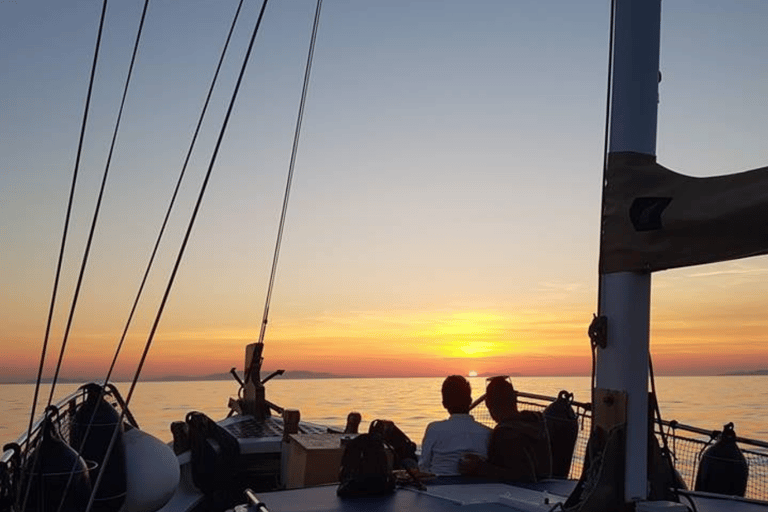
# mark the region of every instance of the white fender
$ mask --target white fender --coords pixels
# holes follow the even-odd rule
[[[179,483],[180,473],[178,460],[172,448],[155,437],[136,428],[132,428],[124,433],[123,442],[125,449],[126,475],[126,497],[120,512],[154,512],[164,506],[172,497]]]

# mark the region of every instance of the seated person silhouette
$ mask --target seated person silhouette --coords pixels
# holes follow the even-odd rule
[[[506,377],[493,377],[488,383],[486,393],[486,404],[491,416],[497,423],[491,435],[487,459],[475,454],[465,454],[460,461],[459,467],[462,474],[479,476],[496,480],[533,482],[551,477],[551,452],[548,435],[543,415],[539,412],[529,411],[518,411],[516,393],[512,384]]]
[[[487,454],[491,429],[475,420],[469,413],[469,408],[472,400],[470,383],[463,377],[458,375],[453,375],[446,378],[442,386],[442,404],[450,414],[448,419],[431,423],[427,426],[422,444],[421,456],[419,462],[420,470],[442,476],[455,475],[459,474],[458,462],[463,453]]]

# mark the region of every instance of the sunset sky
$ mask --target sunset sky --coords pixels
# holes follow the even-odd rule
[[[434,376],[471,371],[531,375],[589,374],[591,359],[586,331],[596,305],[598,232],[608,53],[609,0],[474,0],[325,0],[265,347],[265,368],[383,376]],[[243,346],[258,338],[300,95],[314,7],[311,0],[272,0],[206,195],[143,376],[220,374],[243,364]],[[99,1],[0,1],[0,382],[34,379],[42,345],[101,6]],[[174,186],[235,8],[234,0],[155,0],[150,7],[62,372],[67,377],[97,377],[106,372]],[[768,166],[768,31],[768,2],[757,0],[676,0],[663,3],[658,161],[683,174],[709,176]],[[651,345],[656,370],[663,374],[703,374],[768,368],[768,260],[764,257],[659,273],[653,277]],[[143,2],[122,0],[109,5],[48,360],[51,367],[57,357],[88,232]],[[210,155],[260,2],[248,0],[164,244],[120,361],[118,378],[129,377],[144,345]]]

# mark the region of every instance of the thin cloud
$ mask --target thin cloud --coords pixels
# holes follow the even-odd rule
[[[768,273],[768,269],[762,268],[743,268],[739,269],[732,269],[718,270],[707,272],[703,272],[690,274],[690,277],[707,277],[725,275],[734,275],[763,274]]]
[[[580,290],[584,288],[583,283],[573,282],[540,282],[538,285],[542,291],[548,291],[563,292],[572,293]]]

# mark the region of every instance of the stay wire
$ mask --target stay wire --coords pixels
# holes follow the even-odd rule
[[[604,129],[604,139],[603,166],[601,182],[602,191],[601,196],[600,219],[600,227],[599,238],[600,244],[598,262],[598,282],[597,305],[597,318],[602,315],[603,276],[602,269],[602,238],[604,225],[605,203],[605,191],[609,158],[609,145],[611,114],[612,96],[612,74],[614,54],[615,32],[615,16],[616,0],[611,0],[610,7],[609,38],[606,107]],[[591,381],[592,399],[594,403],[594,391],[596,387],[596,357],[597,347],[592,343],[592,364]]]
[[[112,362],[105,377],[96,403],[100,403],[106,394],[106,387],[111,377],[140,300],[162,240],[182,183],[203,122],[225,57],[237,22],[241,11],[244,0],[240,0],[227,36],[214,74],[212,79],[188,149],[175,187],[157,237],[134,301],[130,310],[123,332],[116,348]],[[95,418],[98,408],[94,408],[80,444],[76,453],[81,454]],[[74,462],[57,512],[60,512],[69,489],[77,466]]]
[[[602,282],[603,284],[602,261],[603,257],[602,250],[602,237],[604,226],[605,202],[605,190],[607,182],[607,174],[609,162],[609,146],[611,115],[612,101],[612,74],[614,55],[615,33],[615,8],[616,0],[611,0],[610,19],[609,52],[605,119],[604,128],[604,139],[603,166],[601,184],[602,189],[600,213],[600,248],[598,262],[598,296],[597,313],[599,317],[602,311]]]
[[[272,293],[276,274],[282,238],[287,214],[287,210],[290,194],[299,142],[307,94],[309,86],[311,71],[322,4],[322,0],[318,0],[316,8],[312,32],[305,70],[303,86],[293,143],[288,175],[277,236],[266,298],[265,305],[258,343],[263,343],[267,326]]]
[[[26,458],[31,447],[31,441],[32,431],[41,384],[47,350],[60,280],[74,199],[82,152],[96,72],[102,37],[108,0],[104,0],[102,8],[92,63],[88,87],[79,137],[78,145],[63,230],[55,274],[53,287],[42,347],[40,361],[35,385],[30,416],[27,432],[27,442],[22,458]],[[28,485],[25,491],[22,506],[22,512],[26,507],[29,495],[30,486]],[[37,461],[38,451],[33,462],[33,468]]]
[[[651,386],[651,390],[653,398],[654,411],[658,419],[659,433],[662,440],[663,449],[664,451],[663,456],[667,461],[670,467],[671,475],[675,476],[675,469],[673,459],[673,453],[670,449],[666,433],[664,432],[662,418],[655,383],[655,376],[652,361],[652,356],[649,351],[648,357],[649,365],[649,371]]]
[[[138,28],[133,50],[128,72],[124,86],[123,92],[108,155],[90,228],[83,257],[67,322],[59,356],[51,386],[48,405],[51,405],[58,377],[61,367],[73,320],[89,257],[102,203],[114,151],[130,83],[137,55],[146,16],[150,0],[145,0],[140,23]]]
[[[27,440],[30,437],[35,416],[37,402],[39,394],[47,349],[60,279],[72,210],[83,146],[95,76],[104,24],[106,9],[108,0],[104,0],[102,10],[89,81],[79,139],[74,169],[66,213],[62,237],[55,275],[53,288],[46,325],[43,344],[34,393],[31,412],[27,434]]]
[[[260,26],[269,0],[264,0],[250,39],[249,45],[243,60],[239,75],[212,154],[210,162],[199,193],[180,248],[158,310],[143,351],[128,393],[125,400],[126,409],[122,409],[118,423],[122,423],[127,408],[131,400],[163,313],[177,274],[206,191],[234,106]],[[85,512],[90,512],[93,505],[95,495],[101,482],[104,473],[102,471],[97,478],[93,486],[93,490]],[[115,428],[103,462],[104,467],[107,464],[117,438],[119,429]]]
[[[108,382],[115,367],[120,352],[140,300],[162,240],[173,209],[201,128],[207,112],[208,107],[234,31],[244,0],[240,0],[219,59],[216,69],[209,87],[205,101],[184,160],[182,167],[154,246],[147,264],[143,277],[123,331],[113,359],[104,381],[104,385]]]

